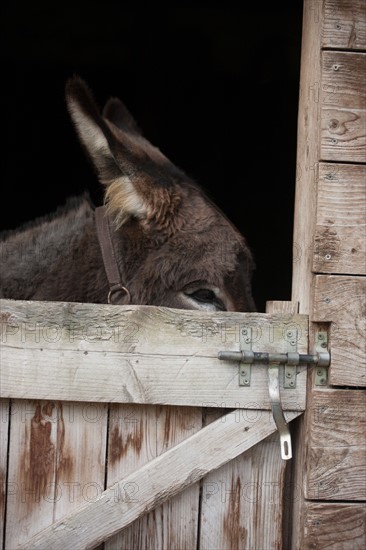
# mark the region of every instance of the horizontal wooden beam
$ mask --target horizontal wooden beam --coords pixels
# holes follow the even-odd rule
[[[353,549],[351,550],[364,549],[366,546],[366,534],[365,530],[366,516],[366,504],[354,503],[332,503],[326,502],[318,503],[306,501],[304,504],[304,523],[306,527],[303,533],[303,544],[302,548],[315,548],[318,550],[327,550],[331,548]]]
[[[313,251],[313,271],[318,273],[366,275],[366,255],[365,246],[366,224],[366,166],[335,163],[319,163],[315,237]]]
[[[222,417],[108,488],[96,501],[87,504],[68,516],[56,522],[28,541],[22,548],[28,550],[50,548],[93,548],[129,525],[139,517],[155,508],[187,487],[199,480],[211,471],[221,467],[277,430],[270,413],[266,411],[259,411],[254,422],[242,411],[234,411]],[[287,421],[294,419],[300,413],[290,412],[285,414]]]
[[[323,6],[323,19],[322,23],[321,44],[322,48],[364,50],[366,50],[366,13],[364,0],[325,0]],[[322,5],[319,3],[311,6],[314,18],[314,22],[317,22]]]
[[[364,324],[364,314],[366,303],[366,278],[361,276],[315,275],[313,310],[311,316],[311,321],[325,323],[330,322],[331,364],[329,371],[329,384],[336,386],[349,386],[366,387],[366,379],[365,335]]]
[[[304,315],[245,313],[206,313],[145,306],[119,306],[2,300],[0,304],[2,321],[0,390],[2,397],[57,400],[150,404],[162,404],[235,408],[270,409],[267,367],[260,365],[252,366],[251,386],[239,386],[239,362],[219,361],[218,351],[238,351],[240,347],[240,333],[244,328],[252,330],[253,351],[288,352],[288,330],[298,342],[298,352],[307,352],[308,317]],[[281,380],[281,397],[284,410],[305,410],[306,367],[298,367],[296,389],[284,389]]]
[[[304,471],[304,482],[305,498],[313,500],[344,501],[364,501],[366,494],[366,390],[338,389],[328,389],[313,390],[310,398],[307,411],[309,420],[306,455],[306,471]]]

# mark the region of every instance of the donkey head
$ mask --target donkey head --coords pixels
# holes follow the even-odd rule
[[[105,200],[110,220],[114,229],[113,237],[114,247],[124,280],[124,284],[129,290],[132,303],[190,309],[252,311],[254,307],[250,286],[253,263],[251,255],[244,239],[223,214],[205,195],[201,189],[143,136],[131,115],[120,100],[112,98],[107,102],[101,115],[86,84],[78,76],[67,81],[66,96],[68,108],[80,139],[96,170],[99,180],[105,187]]]

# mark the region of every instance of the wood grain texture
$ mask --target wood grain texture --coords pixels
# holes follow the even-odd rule
[[[364,85],[364,76],[366,72],[366,53],[362,53],[331,51],[322,51],[322,58],[321,120],[321,146],[320,159],[343,162],[366,162],[366,89]]]
[[[354,284],[344,275],[330,279],[315,272],[348,273],[364,273],[360,252],[364,233],[362,224],[354,228],[344,224],[343,216],[346,211],[347,223],[358,223],[364,204],[353,202],[357,194],[362,199],[364,191],[355,186],[355,173],[364,169],[350,164],[341,173],[344,189],[340,188],[341,180],[331,189],[332,181],[322,183],[321,174],[327,160],[334,162],[331,175],[343,163],[365,163],[365,108],[364,67],[365,53],[339,50],[365,50],[365,0],[304,0],[300,94],[299,104],[296,203],[294,226],[294,261],[292,298],[300,303],[300,312],[310,313],[310,349],[314,343],[314,333],[317,327],[316,321],[322,322],[330,337],[331,358],[330,383],[356,387],[365,382],[364,353],[363,345],[365,332],[362,305],[364,297],[363,280],[359,276]],[[361,455],[342,446],[343,431],[338,425],[332,439],[331,425],[325,437],[330,449],[322,447],[321,436],[326,430],[314,432],[315,457],[311,453],[314,382],[313,369],[309,369],[307,408],[296,423],[295,454],[294,468],[292,480],[297,492],[293,500],[291,550],[322,548],[342,549],[365,548],[364,512],[358,504],[313,503],[305,500],[307,468],[318,475],[312,482],[317,482],[320,489],[327,488],[322,497],[328,499],[332,488],[350,495],[345,483],[350,474],[350,486],[355,487],[360,472],[354,467]],[[326,463],[331,470],[334,482],[330,485],[319,485],[330,480],[326,475]],[[352,425],[348,439],[356,436]],[[346,459],[341,462],[346,453],[351,464],[350,469]],[[339,455],[332,459],[333,446]]]
[[[263,410],[256,422],[250,422],[231,413],[219,419],[170,449],[133,473],[129,474],[105,491],[101,497],[94,502],[85,505],[76,512],[45,529],[22,546],[28,550],[38,548],[52,548],[56,550],[67,548],[91,548],[106,540],[147,512],[152,510],[187,487],[195,483],[214,469],[218,468],[236,457],[276,431],[275,425],[271,415]],[[299,413],[285,412],[287,422],[296,417]],[[138,492],[134,499],[130,492],[132,486],[137,486]]]
[[[8,449],[8,437],[10,413],[10,404],[8,399],[0,399],[0,542],[1,545],[4,537],[5,515],[5,509],[8,490],[7,477]]]
[[[308,450],[306,464],[306,498],[314,500],[344,500],[361,501],[366,500],[366,391],[344,390],[328,390],[313,390],[311,401]]]
[[[107,487],[111,486],[124,476],[128,475],[202,428],[202,414],[201,409],[189,407],[149,406],[132,405],[128,406],[114,404],[111,408],[109,424],[109,441]],[[105,543],[105,550],[120,548],[150,549],[167,548],[174,550],[195,548],[197,544],[199,493],[199,483],[195,483],[149,513],[144,515]],[[139,485],[131,485],[130,497],[139,498]]]
[[[300,353],[307,349],[307,316],[302,316],[234,313],[208,314],[148,306],[114,307],[105,305],[2,301],[2,305],[1,396],[24,397],[86,401],[103,401],[127,403],[264,408],[270,408],[266,369],[261,366],[253,366],[252,385],[246,388],[238,386],[238,363],[218,360],[219,350],[240,350],[239,332],[244,327],[252,327],[253,351],[287,351],[286,328],[298,329],[298,345]],[[304,381],[306,367],[299,367],[296,388],[289,390],[281,390],[284,407],[288,409],[303,410],[305,403]],[[126,341],[124,329],[130,337],[131,326],[135,332],[134,341]]]
[[[299,303],[290,301],[266,301],[266,313],[274,314],[277,313],[281,313],[295,315],[298,313],[299,307]]]
[[[279,438],[277,432],[234,460],[204,478],[202,486],[202,491],[200,541],[200,549],[205,550],[219,549],[223,550],[257,548],[265,548],[269,550],[276,550],[283,547],[282,532],[283,510],[283,498],[285,487],[285,472],[286,464],[281,458],[279,450]],[[264,525],[271,525],[270,529],[263,528]]]
[[[366,504],[340,503],[321,503],[305,502],[305,524],[303,544],[300,549],[309,550],[326,550],[330,549],[335,550],[363,550],[366,546],[366,535],[365,531],[366,513]]]
[[[317,275],[315,279],[315,287],[314,306],[310,321],[319,322],[331,322],[330,333],[331,365],[329,371],[329,384],[337,386],[366,386],[366,359],[365,338],[366,330],[365,323],[366,317],[365,313],[366,301],[366,277],[326,275]]]
[[[81,505],[96,500],[104,491],[104,474],[106,450],[106,404],[57,403],[49,401],[37,401],[19,400],[12,403],[9,462],[6,537],[6,548],[13,549],[24,543],[32,536]]]
[[[366,165],[352,165],[320,163],[319,172],[318,193],[313,268],[314,272],[362,275],[366,274]]]
[[[222,550],[255,548],[278,549],[283,547],[283,506],[285,489],[285,473],[290,461],[283,461],[280,456],[279,437],[276,433],[271,436],[224,466],[206,476],[202,482],[200,537],[200,549],[205,550],[218,549]],[[296,314],[299,304],[292,302],[273,301],[266,304],[266,313],[283,313]],[[259,411],[236,411],[237,415],[243,414],[255,421]],[[271,529],[263,529],[263,525],[271,525]]]
[[[297,159],[293,246],[294,250],[293,257],[292,300],[299,302],[299,312],[309,314],[312,297],[311,293],[313,276],[312,269],[313,255],[312,251],[316,222],[314,214],[316,210],[317,184],[318,180],[317,173],[319,160],[320,138],[320,111],[321,107],[320,94],[321,79],[320,46],[323,19],[322,2],[314,2],[310,0],[304,0],[303,12],[300,83],[297,134]]]
[[[322,33],[322,48],[363,50],[366,50],[366,10],[364,0],[325,0],[324,5],[324,19]]]

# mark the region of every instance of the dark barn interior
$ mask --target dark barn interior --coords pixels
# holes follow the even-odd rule
[[[101,190],[81,149],[65,107],[64,84],[75,72],[87,81],[101,107],[109,96],[118,96],[125,102],[148,139],[201,185],[245,236],[254,254],[257,267],[254,279],[254,294],[258,310],[264,311],[266,300],[289,300],[291,295],[293,209],[296,172],[296,142],[301,40],[302,1],[287,0],[282,2],[264,3],[197,2],[191,4],[143,5],[125,2],[75,3],[70,5],[48,2],[9,2],[3,10],[2,82],[2,118],[3,148],[0,229],[10,229],[36,217],[51,212],[69,196],[88,190],[96,205],[102,202]]]

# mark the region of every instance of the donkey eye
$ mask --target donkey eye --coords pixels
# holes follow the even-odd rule
[[[213,302],[216,300],[216,296],[214,292],[212,290],[208,289],[199,289],[191,294],[192,297],[198,301],[205,302]]]
[[[189,296],[198,302],[203,303],[213,304],[217,308],[221,310],[225,310],[226,309],[223,303],[216,295],[211,289],[201,288],[189,294]]]

